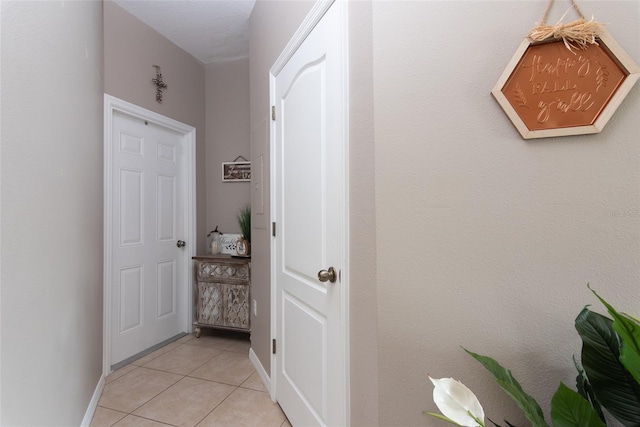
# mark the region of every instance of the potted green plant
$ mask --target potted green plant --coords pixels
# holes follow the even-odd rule
[[[250,248],[251,238],[251,207],[248,205],[240,209],[240,213],[236,217],[241,231],[241,235],[236,244],[236,251],[239,256],[249,256],[251,252]]]
[[[553,427],[568,427],[640,426],[640,320],[627,314],[618,312],[614,307],[592,290],[595,295],[606,308],[611,318],[596,313],[585,307],[576,318],[575,327],[582,340],[581,365],[574,360],[578,372],[575,392],[561,382],[551,401],[551,417]],[[475,395],[461,383],[450,378],[436,379],[429,377],[434,385],[434,401],[443,414],[426,412],[430,415],[458,426],[485,427],[483,410]],[[495,359],[465,350],[493,374],[499,386],[518,404],[533,427],[549,427],[537,402],[525,392],[509,370],[500,365]],[[500,427],[495,422],[488,420],[495,426]],[[514,427],[506,421],[507,426]]]

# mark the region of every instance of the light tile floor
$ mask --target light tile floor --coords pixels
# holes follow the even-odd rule
[[[117,426],[156,427],[160,426],[203,427],[217,426],[232,427],[256,426],[265,427],[292,427],[277,403],[272,402],[263,384],[248,357],[250,343],[246,334],[236,334],[223,331],[203,330],[200,338],[188,335],[153,352],[109,374],[90,427]]]

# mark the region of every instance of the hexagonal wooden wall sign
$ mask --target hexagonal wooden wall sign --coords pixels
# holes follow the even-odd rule
[[[597,37],[597,45],[591,44],[584,50],[569,50],[561,39],[534,43],[529,37],[523,41],[491,92],[524,139],[598,133],[603,129],[640,76],[640,68],[605,30],[599,30]]]

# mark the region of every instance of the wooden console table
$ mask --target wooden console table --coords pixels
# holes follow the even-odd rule
[[[250,332],[250,308],[251,304],[250,267],[250,258],[239,258],[224,254],[219,255],[194,256],[195,264],[195,287],[194,291],[195,301],[195,319],[194,324],[196,337],[200,337],[202,327]]]

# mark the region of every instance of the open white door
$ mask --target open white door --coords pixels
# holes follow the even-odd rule
[[[307,19],[308,35],[298,38],[298,44],[283,54],[281,67],[277,62],[272,71],[271,90],[276,119],[273,123],[274,216],[277,230],[273,251],[275,302],[275,334],[277,350],[275,356],[275,397],[294,426],[342,426],[348,424],[348,411],[347,220],[347,118],[346,3],[327,3],[315,6],[309,16],[317,15],[316,25]]]
[[[191,151],[189,137],[181,130],[161,125],[149,117],[113,110],[110,115],[109,138],[106,155],[109,165],[109,176],[106,182],[108,229],[106,233],[106,270],[105,297],[108,301],[107,323],[108,345],[108,368],[159,343],[189,330],[190,300],[190,259],[194,242],[191,232],[188,162]]]

